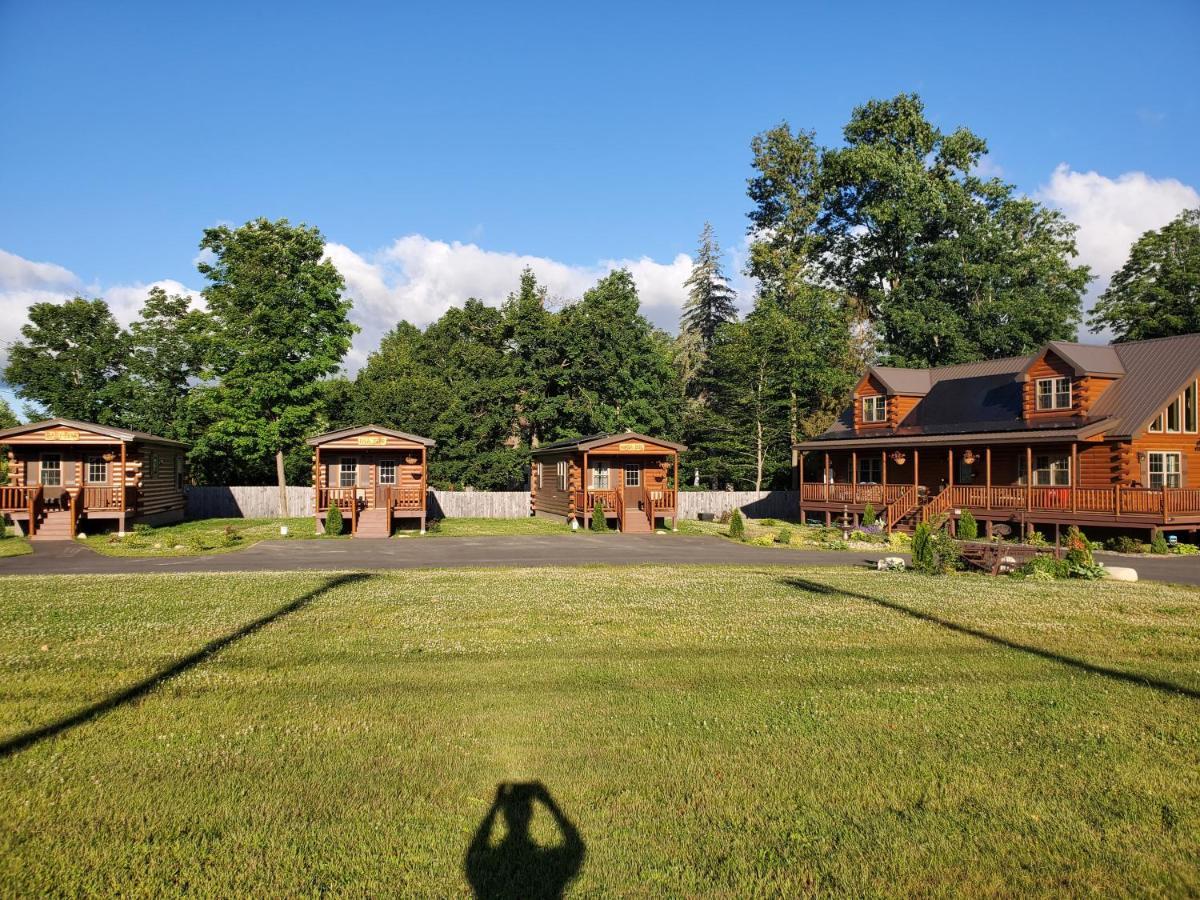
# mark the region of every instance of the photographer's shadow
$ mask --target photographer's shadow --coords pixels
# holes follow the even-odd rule
[[[540,782],[502,783],[498,786],[494,802],[477,829],[464,859],[464,871],[477,898],[560,898],[581,869],[585,853],[585,845],[573,823],[567,818]],[[550,813],[559,834],[558,844],[543,846],[535,842],[529,830],[536,806],[540,803]],[[496,844],[493,840],[498,816],[503,819],[505,834]]]

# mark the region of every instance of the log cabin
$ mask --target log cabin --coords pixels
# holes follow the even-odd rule
[[[428,484],[428,453],[437,443],[432,439],[376,425],[365,425],[322,434],[307,440],[313,448],[313,477],[317,531],[324,534],[329,509],[335,505],[340,511],[345,525],[353,536],[364,538],[385,538],[391,536],[397,519],[415,520],[422,534],[426,531]]]
[[[0,486],[0,514],[18,526],[26,536],[36,540],[68,540],[82,533],[114,527],[122,535],[134,524],[162,525],[183,520],[186,507],[185,492],[186,444],[145,433],[61,418],[56,418],[0,431],[0,444],[6,447],[10,483]]]
[[[1055,341],[1026,356],[926,369],[870,366],[856,385],[851,405],[828,431],[794,446],[802,522],[812,513],[826,522],[858,521],[869,503],[879,515],[879,524],[890,530],[947,517],[952,525],[968,509],[990,534],[998,524],[1020,534],[1040,526],[1077,525],[1098,537],[1122,531],[1195,533],[1200,522],[1200,438],[1200,334],[1107,345],[1090,345]]]
[[[572,523],[572,527],[590,526],[597,501],[601,504],[606,519],[622,532],[649,533],[669,518],[674,530],[677,512],[678,456],[688,448],[682,445],[632,432],[575,438],[542,445],[532,451],[531,482],[531,507],[534,515]]]

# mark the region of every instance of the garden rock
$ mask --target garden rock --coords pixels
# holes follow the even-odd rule
[[[1127,582],[1138,582],[1138,575],[1135,569],[1129,567],[1109,566],[1103,567],[1103,575],[1106,579]]]
[[[903,571],[906,566],[905,562],[901,557],[891,556],[879,559],[876,565],[878,571]]]

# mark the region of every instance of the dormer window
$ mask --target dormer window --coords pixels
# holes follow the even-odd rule
[[[1189,386],[1170,403],[1151,423],[1148,430],[1153,433],[1166,433],[1170,434],[1187,433],[1197,433],[1198,424],[1197,393],[1197,382],[1193,381]]]
[[[887,408],[886,397],[881,395],[877,395],[862,398],[862,421],[868,424],[885,422],[887,418]]]
[[[1040,411],[1063,410],[1070,409],[1072,405],[1071,379],[1066,377],[1039,378],[1036,383],[1036,408]]]

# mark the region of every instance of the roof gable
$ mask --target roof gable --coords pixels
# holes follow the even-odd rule
[[[619,451],[621,443],[651,445],[655,448],[662,448],[684,453],[688,448],[684,445],[630,431],[619,433],[600,434],[563,440],[540,446],[532,451],[535,456],[553,451],[572,450],[587,451],[606,448],[616,444]],[[644,452],[646,448],[631,448],[626,452]]]
[[[388,437],[397,442],[421,445],[428,448],[435,446],[437,441],[429,438],[372,424],[368,424],[325,433],[309,438],[306,442],[311,446],[317,446],[360,438],[365,439],[356,442],[363,446],[388,446]],[[368,440],[372,438],[382,438],[382,441]]]
[[[1052,341],[1031,357],[1028,364],[1018,377],[1019,381],[1027,381],[1031,369],[1048,354],[1053,354],[1071,368],[1076,376],[1095,375],[1118,377],[1125,374],[1126,370],[1115,347],[1108,345],[1089,345],[1057,341]]]
[[[181,442],[138,431],[107,426],[61,417],[57,417],[46,420],[16,426],[0,431],[0,440],[9,438],[26,437],[32,441],[41,438],[47,441],[68,443],[72,442],[103,441],[127,443],[142,442],[151,442],[182,447],[186,445]]]

